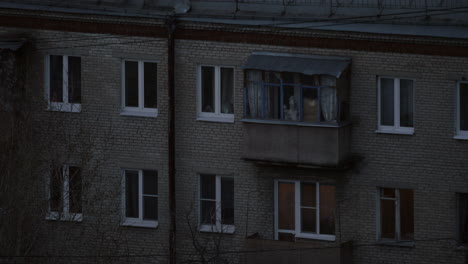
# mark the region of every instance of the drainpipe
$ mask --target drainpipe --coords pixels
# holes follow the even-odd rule
[[[176,212],[175,189],[175,179],[176,175],[175,164],[175,75],[175,51],[174,34],[176,26],[175,23],[175,19],[172,15],[166,22],[168,32],[167,41],[167,58],[168,80],[168,147],[168,160],[169,198],[170,227],[169,230],[169,264],[176,264]]]

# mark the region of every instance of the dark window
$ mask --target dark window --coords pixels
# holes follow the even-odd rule
[[[62,212],[63,208],[61,207],[63,206],[62,202],[63,184],[64,184],[63,173],[62,167],[53,167],[52,170],[50,184],[50,211],[55,212]]]
[[[468,194],[466,193],[461,193],[457,195],[459,199],[458,204],[458,217],[459,215],[458,224],[458,228],[459,232],[458,234],[459,242],[464,244],[468,244]]]
[[[404,189],[382,188],[380,191],[380,234],[381,238],[395,240],[414,240],[414,221],[413,190],[409,189]]]
[[[460,83],[459,106],[460,110],[459,114],[460,118],[459,123],[460,121],[460,130],[467,131],[468,131],[468,83]]]
[[[156,220],[158,219],[158,176],[156,171],[143,170],[143,219]]]
[[[69,211],[72,213],[82,213],[82,182],[81,171],[79,167],[69,166],[69,195],[70,207]]]
[[[147,108],[157,108],[157,64],[155,63],[145,62],[144,65],[144,107]]]
[[[213,225],[217,225],[217,228],[222,228],[218,225],[234,225],[234,180],[231,178],[227,178],[214,175],[202,174],[200,177],[200,216],[201,224]]]
[[[380,89],[380,97],[381,107],[380,111],[381,119],[381,125],[386,126],[393,126],[394,124],[394,84],[394,79],[386,78],[381,78]]]
[[[138,107],[139,105],[138,94],[138,62],[134,61],[125,61],[125,106],[130,107]]]
[[[125,176],[125,180],[126,184],[125,188],[126,192],[126,216],[129,217],[138,218],[139,216],[138,212],[139,208],[138,205],[139,201],[138,192],[139,187],[138,186],[138,177],[139,179],[138,171],[126,171]]]
[[[69,56],[68,59],[68,90],[69,102],[72,103],[81,103],[81,58],[79,57],[75,57]]]
[[[50,101],[53,102],[63,102],[63,56],[50,55],[50,68],[49,72],[50,76],[49,78],[50,86]]]
[[[202,112],[215,112],[215,76],[214,67],[210,67],[204,66],[202,67],[201,68],[201,75],[202,97]]]

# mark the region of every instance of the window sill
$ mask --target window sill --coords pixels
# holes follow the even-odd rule
[[[56,221],[63,221],[78,222],[82,222],[83,218],[82,214],[72,214],[64,213],[52,212],[48,212],[46,215],[45,219],[47,220]]]
[[[198,116],[197,119],[197,121],[217,122],[226,123],[234,123],[234,116],[225,116],[227,117],[221,116]]]
[[[379,129],[375,131],[375,133],[382,134],[391,134],[408,135],[414,135],[414,129],[396,130],[389,130],[383,129]]]
[[[81,112],[81,104],[73,103],[69,103],[53,102],[49,102],[49,104],[47,110],[51,111],[64,112],[73,112],[77,113]]]
[[[334,235],[330,235],[314,234],[300,233],[295,236],[296,238],[307,239],[321,240],[330,241],[334,241],[336,240],[336,236]]]
[[[157,228],[158,226],[158,221],[148,220],[144,220],[125,218],[121,224],[121,226],[137,227],[150,228]]]
[[[387,240],[381,240],[377,242],[377,244],[387,246],[405,247],[413,247],[415,246],[415,242],[413,241],[405,241]]]
[[[121,111],[120,115],[123,116],[132,116],[145,117],[149,117],[156,118],[158,115],[158,109],[150,110],[152,111],[144,110],[125,110],[125,109]]]
[[[460,140],[468,140],[468,135],[466,134],[460,134],[455,136],[454,135],[453,139]]]
[[[235,226],[233,225],[223,225],[222,227],[222,231],[217,229],[218,228],[214,225],[200,225],[199,231],[201,232],[214,233],[233,234],[235,231]]]
[[[350,125],[351,123],[347,121],[338,123],[339,122],[332,121],[334,122],[318,122],[314,123],[310,122],[290,121],[280,120],[271,120],[255,119],[251,119],[245,118],[240,120],[243,122],[248,123],[261,123],[265,124],[284,125],[304,126],[317,127],[342,127]]]

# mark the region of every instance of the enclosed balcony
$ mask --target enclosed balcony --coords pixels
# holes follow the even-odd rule
[[[348,119],[349,107],[349,68],[350,62],[349,58],[306,56],[302,55],[269,53],[253,53],[244,66],[245,72],[244,105],[244,147],[243,158],[250,160],[277,163],[289,163],[295,165],[318,166],[340,166],[346,163],[349,157],[351,125]]]

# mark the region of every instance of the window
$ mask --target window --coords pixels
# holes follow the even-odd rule
[[[234,69],[229,67],[211,66],[200,66],[198,74],[199,78],[198,91],[199,89],[198,95],[199,99],[198,106],[198,120],[226,122],[234,122]]]
[[[468,82],[461,82],[458,84],[457,95],[457,138],[459,138],[468,139]]]
[[[459,243],[464,244],[468,244],[468,194],[466,193],[459,193],[458,196],[458,237]]]
[[[157,63],[153,62],[138,61],[124,60],[122,69],[123,73],[122,84],[122,115],[130,115],[141,116],[156,117],[158,112],[157,107]]]
[[[51,173],[49,183],[49,211],[46,218],[52,220],[59,220],[82,221],[82,180],[80,167],[65,165],[60,167],[53,167]]]
[[[244,111],[246,119],[277,120],[282,120],[292,122],[300,122],[336,124],[340,121],[345,121],[347,109],[347,85],[343,82],[338,82],[336,76],[326,75],[308,75],[300,73],[288,72],[278,72],[255,70],[245,70],[246,86],[244,90]]]
[[[211,232],[233,233],[235,229],[234,228],[234,180],[231,178],[205,174],[200,174],[200,231]]]
[[[147,170],[124,170],[124,184],[125,188],[123,195],[124,220],[122,225],[148,227],[156,228],[158,224],[158,176],[157,171]]]
[[[275,185],[275,239],[293,241],[297,238],[303,238],[335,241],[335,209],[336,205],[335,196],[335,186],[331,185],[314,182],[308,182],[281,180],[276,180]]]
[[[74,56],[50,55],[46,57],[46,74],[45,78],[46,82],[46,98],[48,102],[48,109],[56,111],[77,112],[81,112],[81,58]]]
[[[378,119],[378,132],[384,132],[393,133],[410,134],[414,133],[414,126],[413,122],[414,110],[414,80],[406,79],[383,77],[379,77],[378,82],[378,99],[379,110]]]
[[[379,191],[379,201],[378,205],[379,215],[378,223],[379,227],[378,238],[383,241],[387,240],[396,241],[407,241],[414,240],[414,227],[413,196],[413,190],[409,189],[380,188]]]

